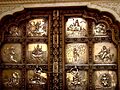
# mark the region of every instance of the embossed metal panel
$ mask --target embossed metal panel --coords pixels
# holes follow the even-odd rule
[[[15,37],[21,36],[22,33],[20,28],[16,25],[12,25],[8,27],[8,36],[17,36]]]
[[[37,43],[33,43],[35,44],[28,44],[27,54],[28,60],[27,59],[28,63],[41,64],[46,64],[47,62],[47,58],[48,54],[47,56],[48,53],[47,48],[47,44]]]
[[[96,26],[93,22],[93,34],[96,36],[108,36],[107,33],[107,29],[108,31],[107,25],[104,23],[98,23]]]
[[[100,71],[95,71],[94,74],[93,78],[94,82],[94,86],[95,90],[101,90],[99,89],[104,90],[109,90],[107,89],[111,90],[115,90],[115,89],[117,82],[117,76],[115,71],[112,71],[102,70]]]
[[[115,63],[117,58],[117,51],[115,47],[112,43],[107,42],[104,42],[100,43],[95,43],[94,46],[94,62],[97,63],[108,64]]]
[[[41,19],[34,19],[29,21],[26,28],[27,28],[27,32],[28,36],[47,36],[48,27],[48,23],[47,19],[43,18],[39,18]]]
[[[11,44],[6,44],[2,47],[1,51],[2,57],[4,63],[18,63],[22,62],[21,57],[22,59],[22,51],[21,44],[17,43],[18,44],[13,43]]]
[[[82,64],[87,63],[88,57],[88,49],[86,44],[84,43],[69,43],[71,44],[67,44],[66,47],[66,63],[71,64],[69,63],[74,64]]]
[[[8,69],[10,70],[3,70],[2,74],[2,78],[4,86],[8,88],[12,87],[16,88],[20,88],[19,87],[21,83],[20,81],[21,79],[21,71],[19,70],[12,70]]]
[[[43,73],[40,71],[29,70],[28,73],[28,83],[35,84],[45,85],[46,84],[47,74],[45,73]]]
[[[72,18],[68,18],[68,21],[67,19],[65,30],[66,28],[66,37],[70,38],[74,38],[85,37],[86,36],[88,32],[87,31],[87,23],[83,18],[75,17],[70,17]]]
[[[85,71],[81,71],[76,68],[71,68],[71,70],[69,71],[67,71],[66,75],[66,79],[67,89],[70,90],[86,90],[87,88],[87,72]]]

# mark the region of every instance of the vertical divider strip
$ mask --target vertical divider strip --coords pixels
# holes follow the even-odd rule
[[[59,75],[58,68],[59,54],[59,10],[54,10],[53,13],[53,81],[54,87],[53,85],[53,90],[58,90],[59,88],[59,84],[58,86],[59,81],[58,76],[59,76],[58,73]]]

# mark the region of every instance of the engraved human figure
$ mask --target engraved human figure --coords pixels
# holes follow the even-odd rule
[[[45,24],[44,20],[37,22],[35,26],[36,26],[36,28],[35,32],[39,35],[40,33],[41,37],[43,35],[45,35],[45,30],[46,32],[45,27],[44,22]]]
[[[86,86],[85,88],[86,84],[86,80],[84,78],[85,74],[83,72],[79,71],[77,67],[75,66],[76,67],[71,69],[72,79],[70,82],[70,88],[71,86],[70,90],[85,90]]]
[[[9,33],[13,36],[19,36],[20,34],[20,29],[19,31],[18,27],[14,26],[12,28],[11,26]]]
[[[46,35],[46,26],[47,28],[45,21],[42,19],[38,20],[40,21],[34,20],[33,20],[29,22],[27,27],[28,31],[28,35],[33,36],[42,36]]]
[[[106,28],[104,24],[98,24],[95,28],[96,33],[101,34],[106,34]]]
[[[79,21],[77,19],[74,24],[75,29],[73,30],[76,31],[80,31],[81,29],[80,24],[79,26]]]
[[[101,50],[98,54],[99,55],[95,55],[96,60],[98,58],[99,58],[104,61],[109,61],[107,60],[112,61],[112,59],[114,56],[114,54],[110,54],[110,48],[108,48],[105,46],[103,46]]]
[[[31,83],[36,84],[38,84],[42,85],[46,84],[46,80],[42,75],[41,77],[42,69],[37,67],[38,68],[35,68],[33,77],[30,79]]]
[[[73,80],[71,84],[74,84],[72,85],[76,86],[81,84],[81,77],[79,75],[78,68],[77,71],[74,71],[72,72],[73,76]]]
[[[102,59],[103,59],[110,53],[110,49],[107,49],[106,46],[103,46],[101,50],[98,54],[101,58]]]
[[[14,62],[17,62],[16,58],[15,60],[16,55],[15,48],[14,47],[10,47],[9,50],[9,59]]]
[[[20,77],[18,72],[13,72],[15,73],[11,73],[13,74],[9,77],[7,82],[5,82],[5,85],[10,86],[15,86],[19,85],[19,81]]]
[[[34,50],[32,52],[32,58],[37,61],[42,60],[43,55],[42,46],[40,48],[38,44],[35,48],[34,46]]]
[[[73,51],[73,57],[74,61],[78,61],[79,55],[79,53],[78,53],[76,48],[74,48]]]

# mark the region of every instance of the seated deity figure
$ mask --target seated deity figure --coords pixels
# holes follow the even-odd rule
[[[42,60],[43,54],[42,47],[42,45],[40,49],[39,45],[37,45],[37,48],[36,46],[32,52],[32,59],[35,60],[39,61]]]

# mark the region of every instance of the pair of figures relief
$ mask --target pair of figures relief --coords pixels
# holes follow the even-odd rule
[[[116,73],[115,71],[101,70],[99,71],[95,71],[93,74],[93,78],[92,80],[94,85],[93,85],[95,90],[109,90],[107,89],[111,90],[115,90],[117,82],[117,78]],[[78,69],[76,66],[73,68],[71,68],[68,72],[67,70],[66,77],[67,86],[68,90],[86,90],[87,88],[87,84],[88,80],[87,75],[87,71],[79,70]]]
[[[39,19],[34,19],[30,20],[26,26],[26,28],[28,36],[47,36],[47,31],[48,27],[47,20],[43,18]],[[8,31],[9,36],[17,36],[15,37],[20,36],[21,36],[22,31],[21,30],[17,25],[12,25],[7,29],[9,29],[9,33]]]
[[[84,19],[83,18],[71,17],[72,18],[68,18],[66,22],[66,37],[69,38],[75,38],[86,37],[88,33],[87,29],[88,27],[87,21]],[[93,35],[96,36],[107,36],[107,25],[106,24],[102,22],[98,23],[97,24],[93,22],[92,26],[93,24]]]
[[[115,46],[111,43],[105,42],[101,42],[103,43],[95,43],[94,46],[93,51],[93,55],[94,59],[93,57],[94,63],[96,63],[111,64],[116,62],[117,51],[116,50]],[[87,63],[88,55],[88,51],[87,44],[83,43],[75,43],[77,44],[70,43],[72,44],[67,44],[66,47],[66,62],[70,64],[70,63],[75,64],[83,64]]]

